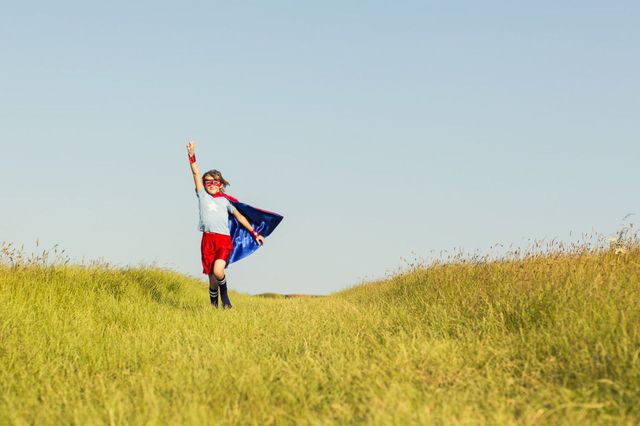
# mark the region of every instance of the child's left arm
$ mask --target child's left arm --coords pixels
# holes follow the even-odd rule
[[[257,233],[253,228],[253,227],[245,217],[236,209],[232,213],[237,220],[242,225],[248,230],[249,230],[254,238],[258,244],[263,245],[264,243],[264,237]]]

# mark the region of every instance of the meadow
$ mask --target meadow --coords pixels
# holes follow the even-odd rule
[[[513,253],[500,259],[461,257],[409,268],[385,280],[367,283],[324,297],[258,297],[232,292],[233,311],[212,310],[205,285],[200,281],[170,271],[145,267],[117,268],[104,264],[76,265],[35,257],[27,258],[5,243],[0,271],[0,424],[403,424],[639,424],[640,415],[640,248],[636,242],[610,248],[564,247],[538,253]]]

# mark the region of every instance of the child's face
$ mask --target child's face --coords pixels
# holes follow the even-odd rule
[[[204,178],[204,187],[206,191],[210,194],[214,194],[220,192],[221,186],[222,188],[222,183],[217,179],[213,177],[209,176],[208,176]]]

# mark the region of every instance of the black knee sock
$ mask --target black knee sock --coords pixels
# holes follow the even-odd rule
[[[217,307],[218,307],[218,289],[213,289],[209,288],[210,301],[211,301],[212,306]]]
[[[218,280],[218,285],[220,290],[220,294],[223,305],[223,306],[227,306],[230,307],[231,303],[228,296],[227,290],[227,286],[226,277],[221,278],[223,279]]]

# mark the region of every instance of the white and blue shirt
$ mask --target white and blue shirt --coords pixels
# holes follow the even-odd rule
[[[225,197],[213,197],[203,189],[199,192],[196,192],[199,203],[199,229],[203,232],[216,233],[226,235],[230,235],[229,224],[229,214],[234,212],[236,209]]]

